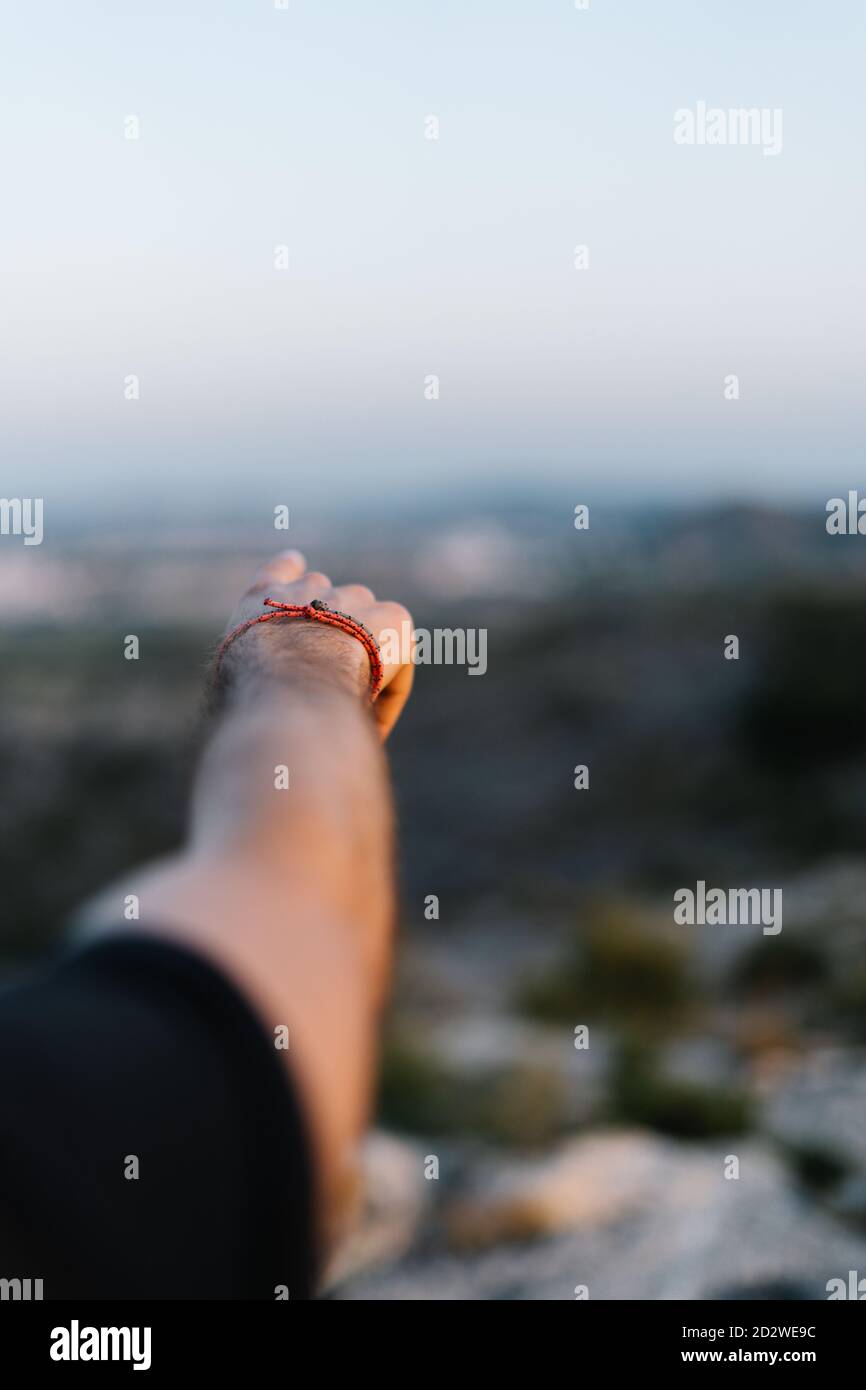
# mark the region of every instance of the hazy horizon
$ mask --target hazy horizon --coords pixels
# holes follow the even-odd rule
[[[530,483],[504,479],[459,483],[447,478],[441,485],[394,489],[385,494],[322,493],[275,483],[260,496],[253,493],[238,497],[211,491],[206,495],[183,489],[132,498],[115,492],[78,498],[59,493],[42,502],[45,542],[107,529],[134,534],[150,532],[157,547],[164,533],[200,533],[232,527],[275,538],[275,545],[294,545],[299,530],[339,530],[357,524],[387,522],[420,527],[491,519],[539,518],[546,527],[561,517],[564,531],[572,530],[574,507],[580,503],[590,506],[593,530],[635,526],[661,518],[697,518],[740,512],[806,519],[813,516],[818,533],[825,530],[828,500],[858,489],[856,479],[831,486],[829,482],[784,493],[741,489],[709,491],[697,486],[688,490],[623,484],[615,488],[584,485],[578,476],[570,480],[552,479]],[[274,529],[274,507],[286,505],[291,509],[289,530]],[[866,499],[866,469],[858,493]]]

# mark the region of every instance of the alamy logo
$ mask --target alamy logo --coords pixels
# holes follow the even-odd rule
[[[731,108],[708,107],[706,101],[698,101],[695,110],[680,108],[674,114],[674,142],[680,145],[739,146],[743,145],[762,146],[764,156],[776,156],[782,151],[782,108]]]
[[[43,1301],[43,1279],[0,1278],[0,1301]]]
[[[80,1327],[78,1319],[73,1319],[69,1327],[57,1326],[51,1330],[50,1357],[56,1361],[132,1361],[134,1370],[148,1370],[151,1365],[151,1327]]]
[[[43,539],[43,498],[0,498],[0,534],[6,535],[23,536],[25,545],[40,545]]]
[[[827,518],[825,525],[827,533],[831,535],[866,535],[866,498],[861,499],[856,490],[849,490],[847,500],[842,498],[830,498],[826,504]]]
[[[828,1279],[826,1286],[828,1301],[849,1299],[859,1301],[866,1301],[866,1278],[859,1278],[857,1270],[849,1270],[847,1282],[839,1277]]]
[[[777,935],[782,929],[782,889],[737,888],[728,890],[717,888],[707,890],[705,881],[699,880],[694,889],[680,888],[674,892],[674,921],[679,925],[734,925],[761,924],[765,935]]]
[[[383,629],[379,635],[379,643],[382,660],[387,665],[401,665],[411,662],[417,665],[466,665],[469,675],[484,675],[487,669],[487,629],[436,629],[413,628],[409,621],[403,621],[400,632],[393,628]]]

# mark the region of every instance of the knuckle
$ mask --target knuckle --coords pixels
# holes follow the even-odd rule
[[[405,606],[399,603],[391,601],[388,601],[382,605],[384,613],[390,625],[400,626],[407,621],[411,626],[413,620],[410,612]]]

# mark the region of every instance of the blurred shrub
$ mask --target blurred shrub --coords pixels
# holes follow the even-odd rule
[[[517,1004],[527,1015],[546,1021],[571,1023],[584,1018],[601,1018],[651,1032],[665,1032],[680,1026],[694,1005],[696,990],[690,974],[685,946],[636,916],[626,905],[607,905],[592,912],[585,928],[575,932],[555,966],[523,982],[517,990]]]
[[[807,1144],[787,1142],[780,1145],[781,1152],[797,1181],[811,1192],[823,1195],[833,1190],[849,1174],[851,1165],[841,1153],[825,1144],[817,1143]]]
[[[405,1029],[388,1031],[381,1051],[377,1110],[380,1119],[387,1127],[408,1132],[433,1133],[445,1132],[453,1125],[452,1081],[446,1068],[412,1033]]]
[[[827,957],[819,942],[790,934],[769,939],[763,938],[744,951],[738,958],[731,973],[729,983],[737,991],[771,992],[823,985],[829,974]]]
[[[661,1074],[655,1052],[643,1042],[632,1037],[624,1039],[617,1051],[611,1071],[610,1087],[612,1119],[638,1124],[683,1139],[699,1139],[744,1133],[752,1127],[753,1119],[749,1098],[738,1089],[669,1078]]]
[[[568,1122],[568,1099],[564,1083],[554,1070],[536,1063],[463,1073],[447,1067],[411,1032],[405,1028],[389,1032],[382,1051],[377,1114],[384,1126],[409,1133],[461,1135],[513,1146],[544,1145],[566,1130]]]
[[[857,1042],[866,1043],[866,963],[851,971],[838,985],[833,992],[828,1017],[829,1024],[841,1025],[848,1035]]]
[[[473,1127],[480,1137],[499,1143],[517,1146],[544,1146],[567,1129],[567,1095],[561,1078],[553,1070],[535,1063],[519,1067],[510,1067],[485,1079],[479,1078],[467,1092],[466,1099],[475,1118]]]

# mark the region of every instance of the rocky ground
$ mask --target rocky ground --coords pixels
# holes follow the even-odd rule
[[[329,1276],[329,1295],[339,1299],[647,1299],[826,1298],[828,1281],[866,1268],[866,1048],[838,1037],[838,1018],[821,1006],[837,981],[853,977],[862,961],[866,870],[848,860],[793,879],[787,884],[789,966],[769,981],[749,939],[694,940],[694,963],[714,981],[725,975],[740,982],[732,1000],[714,985],[677,1027],[637,1045],[652,1051],[665,1086],[659,1108],[645,1112],[653,1127],[621,1122],[613,1106],[621,1019],[609,1014],[589,1024],[589,1046],[576,1050],[570,1019],[528,1017],[515,984],[545,971],[559,974],[568,934],[552,931],[539,943],[525,925],[466,924],[465,930],[413,935],[402,956],[396,1008],[397,1076],[412,1094],[405,1107],[386,1087],[383,1104],[420,1130],[414,1135],[377,1130],[365,1153],[366,1197],[357,1228],[339,1251]],[[822,942],[821,971],[805,953],[812,980],[797,979],[799,945],[816,937]],[[406,1036],[422,1051],[427,1067],[405,1068]],[[446,1132],[422,1131],[446,1115]],[[644,904],[647,924],[659,906]]]
[[[328,1277],[329,1296],[340,1299],[604,1299],[826,1298],[828,1280],[866,1269],[866,1056],[822,1047],[761,1077],[755,1088],[760,1097],[755,1132],[688,1143],[638,1128],[582,1126],[538,1152],[517,1151],[468,1139],[412,1138],[377,1130],[364,1148],[364,1196],[356,1227],[337,1253]],[[494,1049],[506,1043],[500,1019],[491,1025],[488,1042]]]
[[[370,1148],[370,1203],[363,1222],[367,1230],[345,1246],[332,1275],[331,1296],[340,1299],[509,1299],[530,1300],[615,1299],[826,1298],[827,1280],[866,1268],[866,1232],[847,1225],[803,1195],[768,1142],[751,1140],[719,1145],[685,1146],[641,1130],[600,1132],[564,1142],[543,1158],[530,1162],[487,1153],[449,1154],[453,1177],[441,1197],[424,1175],[425,1148],[377,1134]],[[739,1161],[739,1179],[725,1178],[725,1164],[734,1152]]]

